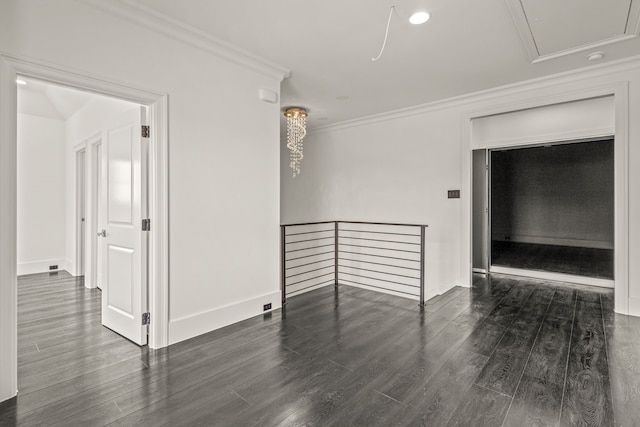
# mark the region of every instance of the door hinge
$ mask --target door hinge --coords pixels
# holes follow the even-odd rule
[[[146,125],[142,125],[141,128],[141,134],[142,138],[149,138],[150,136],[150,126]]]
[[[148,312],[142,314],[142,325],[150,325],[150,313]]]
[[[150,219],[143,219],[142,222],[142,231],[150,231]]]

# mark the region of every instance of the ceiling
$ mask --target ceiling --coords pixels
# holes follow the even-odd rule
[[[505,0],[397,0],[352,0],[344,2],[284,0],[236,0],[230,1],[190,0],[187,4],[170,0],[136,0],[141,4],[292,70],[292,75],[282,83],[282,106],[299,105],[309,108],[308,126],[320,126],[411,106],[554,73],[592,65],[586,58],[587,50],[538,63],[531,62]],[[579,18],[585,20],[578,42],[602,38],[610,33],[593,24],[600,16],[607,25],[620,20],[625,8],[629,11],[631,0],[564,0],[559,8],[557,0],[525,0],[539,27],[548,21],[551,26],[538,32],[544,40],[545,49],[556,49],[556,44],[566,48],[567,24]],[[600,63],[640,54],[640,38],[635,38],[597,48],[606,54]],[[396,5],[397,13],[392,17],[386,49],[381,59],[375,62],[371,60],[380,50],[391,5]],[[408,15],[419,8],[432,13],[431,21],[415,27],[407,22]],[[600,7],[592,11],[594,3]]]
[[[309,109],[308,123],[310,128],[337,123],[512,83],[640,54],[640,37],[632,37],[638,30],[639,0],[402,0],[301,1],[297,0],[190,0],[186,2],[171,0],[120,0],[125,4],[167,16],[291,70],[291,76],[282,82],[282,107],[297,105]],[[409,24],[407,17],[417,9],[431,12],[431,21],[419,26]],[[395,12],[391,20],[386,48],[379,61],[370,60],[380,51],[390,10],[394,4]],[[596,62],[587,61],[587,54],[602,51],[605,57]],[[593,47],[604,40],[617,42]],[[552,53],[548,60],[535,59]]]
[[[519,0],[527,17],[531,32],[535,39],[540,54],[545,55],[565,50],[574,47],[604,40],[625,34],[631,1],[609,1],[587,0],[581,2],[583,13],[577,17],[574,9],[577,2],[561,2],[550,0]]]
[[[20,77],[20,80],[26,81],[27,85],[18,85],[18,113],[23,114],[27,114],[66,121],[70,117],[82,108],[94,95],[86,92],[80,91],[65,87],[47,83],[37,80]]]
[[[555,0],[504,0],[510,11],[516,27],[532,61],[538,62],[619,42],[638,36],[640,12],[640,0],[618,0],[614,1],[592,0],[573,0],[559,2]]]

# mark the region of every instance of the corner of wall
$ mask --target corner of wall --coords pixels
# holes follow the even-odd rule
[[[68,257],[65,261],[65,270],[70,273],[70,274],[75,276],[75,269],[74,262],[70,259]]]

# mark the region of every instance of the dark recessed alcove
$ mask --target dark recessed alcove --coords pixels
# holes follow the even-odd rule
[[[491,206],[491,265],[555,272],[600,278],[613,279],[614,215],[614,148],[613,139],[503,150],[491,150],[490,198]]]

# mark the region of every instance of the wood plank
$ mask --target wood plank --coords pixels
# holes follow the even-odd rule
[[[368,390],[364,396],[359,400],[345,406],[338,416],[333,419],[327,420],[329,422],[322,421],[323,425],[340,427],[347,426],[380,426],[391,425],[395,420],[395,414],[406,409],[405,405],[374,390]]]
[[[225,421],[233,418],[251,406],[239,396],[231,391],[216,388],[215,384],[205,382],[195,385],[177,393],[170,399],[164,399],[153,402],[137,411],[121,417],[118,414],[119,406],[115,400],[112,405],[99,406],[91,411],[86,411],[73,419],[83,425],[103,425],[110,420],[114,420],[112,425],[151,425],[155,426],[166,425],[195,425],[202,422],[212,423],[207,425],[219,425]],[[66,419],[54,425],[64,426],[68,425]],[[129,408],[123,408],[124,414],[129,412]]]
[[[609,373],[615,422],[616,426],[634,425],[640,418],[640,373],[640,318],[614,313],[613,293],[600,293],[608,354]]]
[[[491,356],[476,381],[476,384],[493,391],[512,397],[515,393],[523,371],[528,358],[528,353],[520,352],[511,350],[507,351],[496,350]]]
[[[547,313],[547,316],[566,319],[573,320],[574,314],[574,305],[570,305],[555,303],[557,302],[552,302]]]
[[[140,351],[137,346],[128,341],[118,341],[102,348],[98,351],[86,351],[80,348],[71,356],[63,354],[52,358],[48,362],[47,360],[18,368],[18,384],[20,393],[26,394],[55,384],[120,362],[138,355]]]
[[[518,388],[505,420],[504,426],[523,427],[532,427],[555,426],[559,426],[560,413],[562,401],[563,389],[561,385],[524,375],[521,380]]]
[[[555,293],[555,286],[554,286],[545,283],[536,285],[533,292],[530,296],[527,302],[528,305],[533,304],[547,304],[551,302]]]
[[[409,406],[394,414],[397,418],[395,425],[429,425],[438,426],[445,425],[472,385],[488,358],[479,354],[465,351],[458,351],[451,358],[433,377],[417,395],[409,402]]]
[[[512,288],[504,297],[500,302],[500,304],[521,307],[523,306],[525,302],[533,292],[534,290],[532,287],[519,285],[517,286],[513,286]]]
[[[496,351],[511,352],[517,352],[529,354],[533,346],[537,336],[539,325],[533,325],[536,326],[529,331],[523,332],[509,328],[502,337],[496,348]]]
[[[417,349],[409,353],[405,353],[410,357],[401,357],[400,363],[393,370],[391,375],[385,378],[384,384],[378,386],[377,390],[384,394],[407,404],[425,385],[436,372],[444,365],[451,355],[461,351],[459,346],[471,333],[475,328],[476,322],[469,317],[451,322],[434,338],[426,342],[414,341],[420,344]]]
[[[489,427],[501,426],[506,415],[511,398],[476,385],[473,385],[465,395],[463,400],[453,412],[452,416],[446,427],[460,426]]]
[[[576,310],[567,371],[567,376],[561,418],[562,424],[598,426],[605,426],[614,425],[608,365],[601,308],[600,305],[578,300],[576,306]]]
[[[577,295],[577,291],[574,289],[568,289],[564,287],[557,287],[552,302],[558,304],[573,306],[575,302]]]
[[[511,331],[518,334],[523,334],[532,335],[534,339],[547,312],[549,304],[548,302],[539,303],[535,302],[537,300],[530,300],[527,305],[523,307],[517,314],[516,316],[508,326]]]
[[[612,404],[615,417],[615,425],[622,426],[633,425],[640,420],[640,377],[640,371],[637,365],[640,358],[640,351],[635,351],[632,353],[628,353],[623,350],[617,349],[609,353],[611,361],[609,369],[612,398]]]
[[[100,325],[99,293],[86,291],[80,280],[64,276],[37,275],[19,283],[19,354],[22,388],[18,397],[0,405],[0,425],[131,425],[151,422],[155,425],[403,425],[502,425],[543,425],[599,422],[594,406],[601,405],[604,425],[609,425],[614,414],[619,425],[633,425],[640,416],[640,320],[614,314],[612,292],[571,285],[497,275],[485,277],[474,274],[472,289],[455,288],[428,303],[424,310],[418,310],[415,301],[347,286],[323,288],[291,298],[286,309],[254,317],[160,350],[133,347]],[[97,356],[111,351],[113,358]]]
[[[486,318],[485,322],[494,324],[501,327],[505,327],[511,324],[516,317],[517,313],[520,311],[521,307],[512,305],[506,305],[501,303],[496,306]]]
[[[214,398],[231,390],[234,385],[243,380],[250,379],[276,366],[288,357],[294,358],[296,355],[280,348],[276,345],[269,347],[264,342],[256,344],[254,348],[237,349],[222,356],[209,360],[205,357],[189,365],[183,365],[175,369],[172,375],[165,376],[152,373],[151,381],[143,381],[125,388],[120,385],[117,390],[112,391],[112,398],[108,399],[99,394],[85,400],[85,407],[80,407],[69,401],[66,412],[70,414],[73,407],[73,420],[80,420],[83,425],[102,425],[122,419],[126,425],[131,423],[127,419],[128,415],[135,421],[133,425],[145,414],[150,416],[153,404],[174,396],[176,397],[164,403],[166,407],[170,401],[173,405],[186,404],[193,394],[203,393]],[[63,425],[69,421],[63,418],[55,420]],[[59,406],[50,416],[60,414]]]
[[[544,383],[554,383],[560,385],[564,385],[572,327],[572,323],[569,319],[565,319],[552,317],[546,317],[542,325],[524,372],[527,376],[534,378]]]
[[[486,323],[486,320],[485,323],[474,330],[472,334],[463,343],[461,348],[465,350],[470,351],[486,356],[490,356],[493,352],[502,338],[507,329],[506,327],[490,323]]]
[[[308,359],[301,356],[290,363],[284,363],[241,385],[234,387],[233,391],[250,404],[252,407],[232,419],[235,424],[244,426],[255,425],[277,424],[293,413],[302,402],[308,401],[318,389],[334,383],[347,374],[349,370],[323,359]]]
[[[342,414],[351,406],[365,403],[370,397],[370,393],[374,391],[374,381],[382,375],[389,365],[389,360],[372,360],[364,366],[345,375],[337,382],[321,390],[307,401],[302,403],[294,413],[277,425],[321,425],[339,421]]]

